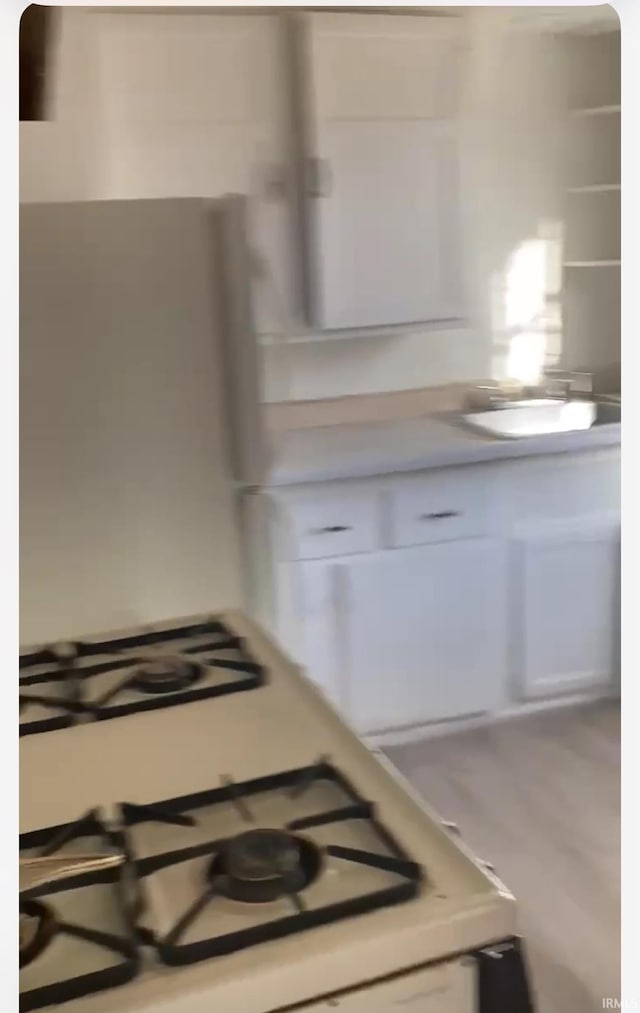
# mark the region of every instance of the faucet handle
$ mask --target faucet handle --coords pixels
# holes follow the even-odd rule
[[[591,394],[593,390],[593,374],[585,371],[568,370],[552,368],[545,370],[545,377],[554,382],[561,384],[567,395],[572,392],[584,394]]]

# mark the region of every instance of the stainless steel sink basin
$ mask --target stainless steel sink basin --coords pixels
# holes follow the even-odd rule
[[[519,438],[591,429],[595,425],[619,424],[621,419],[621,407],[619,403],[587,400],[567,400],[551,398],[536,399],[510,402],[490,409],[463,414],[460,419],[464,424],[495,438]]]

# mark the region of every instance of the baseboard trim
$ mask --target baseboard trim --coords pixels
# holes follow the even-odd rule
[[[542,712],[587,704],[608,699],[612,701],[620,698],[616,694],[600,690],[581,691],[564,697],[556,697],[523,703],[505,708],[499,711],[480,714],[458,719],[453,719],[432,724],[422,724],[382,730],[364,735],[365,742],[373,748],[406,744],[431,738],[441,737],[488,726]]]

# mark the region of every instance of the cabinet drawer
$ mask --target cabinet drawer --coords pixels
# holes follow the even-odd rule
[[[286,506],[290,529],[290,536],[288,540],[288,555],[290,559],[314,559],[372,551],[380,547],[380,498],[374,493],[346,490],[326,493],[319,490],[312,495],[290,501]]]
[[[488,528],[487,493],[486,475],[476,474],[469,467],[448,472],[438,472],[404,480],[391,487],[391,530],[392,544],[397,547],[436,542],[485,534]]]
[[[598,453],[585,453],[578,455],[563,455],[518,461],[511,464],[505,478],[505,499],[511,504],[512,516],[515,522],[541,519],[559,519],[620,512],[621,502],[620,450],[605,450]]]

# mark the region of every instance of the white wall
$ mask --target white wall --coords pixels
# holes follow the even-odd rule
[[[256,293],[263,330],[287,329],[294,337],[314,337],[305,330],[295,293],[297,253],[294,243],[291,178],[278,172],[287,166],[289,131],[283,31],[278,15],[103,14],[62,9],[60,118],[51,124],[22,124],[21,179],[23,200],[160,196],[211,196],[234,189],[252,194],[256,244],[267,261],[279,295]],[[488,8],[467,12],[468,40],[461,126],[465,276],[468,292],[468,318],[460,326],[336,340],[264,348],[264,400],[301,399],[427,386],[505,373],[509,335],[504,332],[504,283],[510,257],[525,241],[556,234],[562,217],[564,109],[563,49],[552,35],[512,31],[509,9]],[[546,268],[548,286],[557,285],[552,252]],[[283,187],[284,198],[269,188],[273,179]],[[224,60],[208,58],[213,45]],[[174,41],[183,38],[185,59]],[[165,57],[158,61],[158,38]]]

